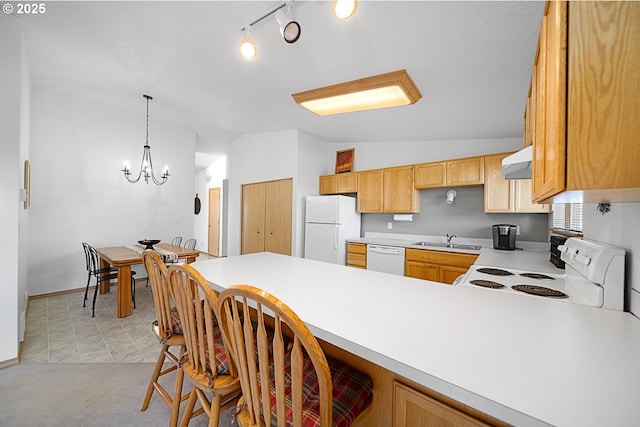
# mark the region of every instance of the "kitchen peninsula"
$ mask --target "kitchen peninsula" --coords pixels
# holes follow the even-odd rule
[[[253,254],[201,261],[193,264],[218,292],[237,283],[251,284],[278,296],[297,313],[319,339],[393,373],[395,382],[428,389],[510,424],[521,426],[600,426],[605,425],[626,426],[637,425],[640,415],[636,400],[640,393],[640,320],[627,313],[509,294],[493,295],[472,287],[454,286],[269,253]],[[376,382],[374,404],[378,406],[377,425],[394,425],[392,418],[394,401],[401,393],[383,393]]]

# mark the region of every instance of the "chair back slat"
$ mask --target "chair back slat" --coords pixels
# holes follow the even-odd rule
[[[291,354],[291,377],[292,397],[293,419],[293,425],[302,425],[302,410],[303,376],[303,354],[300,342],[297,338],[295,338]]]
[[[277,408],[276,409],[279,427],[284,427],[286,423],[286,414],[285,380],[285,372],[284,368],[285,364],[285,348],[280,319],[276,316],[275,328],[273,341],[274,363],[274,376],[276,399]]]
[[[319,398],[319,426],[324,427],[332,426],[332,386],[331,375],[326,358],[314,336],[294,312],[277,298],[257,288],[246,285],[235,285],[223,291],[218,297],[221,331],[229,344],[229,352],[240,373],[242,390],[246,406],[243,414],[255,425],[273,425],[270,402],[275,398],[275,414],[278,426],[302,425],[303,419],[303,393],[305,386],[304,370],[309,361],[317,378]]]
[[[173,319],[171,315],[171,310],[172,304],[169,289],[169,284],[168,271],[161,257],[153,250],[148,249],[143,252],[143,261],[151,287],[157,319],[159,332],[166,338],[170,337],[174,330]]]
[[[97,254],[97,250],[92,246],[91,245],[87,245],[87,251],[89,263],[89,270],[92,274],[97,275],[99,271],[99,259]]]
[[[218,375],[218,364],[214,347],[216,330],[219,326],[216,320],[217,305],[217,296],[202,276],[192,267],[186,264],[176,264],[169,268],[169,274],[170,290],[178,311],[184,335],[189,361],[198,371],[205,372],[213,381]],[[233,364],[229,364],[229,369],[234,372]]]
[[[251,391],[251,403],[254,413],[258,416],[260,406],[258,388],[255,351],[255,346],[253,328],[250,316],[243,316],[242,321],[242,336],[244,337],[244,341],[243,345],[246,359],[249,384]],[[246,299],[243,299],[242,313],[249,313],[250,308],[247,303]]]
[[[257,329],[257,335],[258,363],[261,378],[268,378],[269,374],[269,340],[266,327],[262,313],[262,306],[258,304]],[[261,406],[264,407],[269,407],[270,397],[269,387],[261,387],[261,394],[260,398],[262,399]],[[271,425],[271,413],[270,411],[264,414],[265,422],[266,425]]]

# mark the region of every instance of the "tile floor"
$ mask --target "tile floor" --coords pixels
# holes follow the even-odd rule
[[[99,363],[156,362],[159,350],[159,344],[151,329],[151,324],[156,318],[151,288],[145,286],[145,280],[139,280],[136,289],[136,309],[132,309],[132,316],[120,319],[116,318],[116,303],[117,289],[113,284],[111,292],[97,297],[95,317],[91,317],[91,299],[87,300],[87,307],[82,307],[84,291],[30,300],[27,311],[27,323],[24,341],[21,346],[20,363],[44,364],[49,363]],[[89,293],[91,298],[93,289]]]

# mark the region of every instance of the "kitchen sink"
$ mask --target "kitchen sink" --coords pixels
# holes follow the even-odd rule
[[[451,243],[431,242],[426,241],[417,242],[412,244],[414,246],[442,247],[454,249],[473,250],[480,250],[481,246]]]

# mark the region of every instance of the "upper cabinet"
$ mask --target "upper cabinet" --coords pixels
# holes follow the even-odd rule
[[[383,184],[383,173],[382,169],[360,171],[357,178],[358,184],[357,211],[363,213],[379,213],[383,212],[383,193],[384,189]]]
[[[415,183],[415,187],[419,189],[446,187],[446,162],[433,162],[431,163],[427,163],[419,164],[414,166]]]
[[[419,193],[415,188],[413,166],[402,166],[404,167],[387,168],[383,170],[384,203],[383,204],[384,212],[403,213],[415,213],[420,211],[420,198]]]
[[[380,213],[384,212],[397,213],[414,213],[419,212],[420,208],[419,194],[415,188],[413,173],[413,166],[404,166],[391,168],[362,171],[358,172],[357,187],[358,187],[357,210],[362,213]]]
[[[550,213],[550,205],[532,203],[531,180],[504,180],[502,170],[502,159],[513,153],[502,153],[485,157],[484,167],[485,169],[484,188],[484,213]]]
[[[319,194],[323,195],[340,194],[348,194],[357,192],[357,172],[351,172],[349,173],[344,173],[333,175],[320,176],[319,183]]]
[[[484,156],[464,158],[447,161],[426,163],[420,164],[414,166],[415,180],[415,187],[419,189],[448,187],[449,186],[459,186],[482,185],[484,182]]]
[[[479,156],[477,157],[464,158],[445,162],[447,163],[447,186],[458,186],[481,185],[484,183],[484,156]]]
[[[548,2],[541,25],[539,44],[532,72],[531,93],[525,108],[525,141],[533,141],[533,196],[535,201],[576,202],[640,202],[640,175],[637,171],[637,165],[640,160],[640,126],[636,125],[640,113],[640,104],[637,100],[640,87],[640,2]]]

